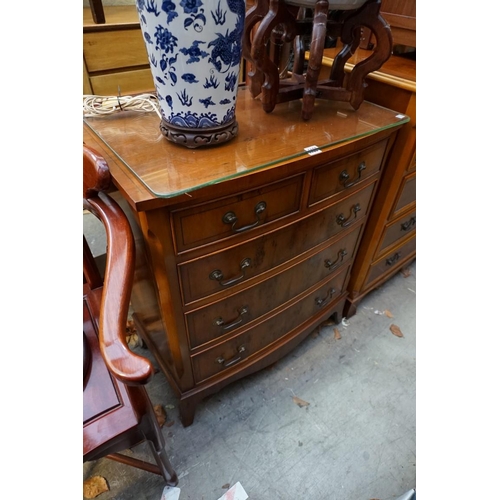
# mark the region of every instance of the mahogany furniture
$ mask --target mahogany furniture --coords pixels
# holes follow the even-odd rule
[[[356,112],[349,104],[327,101],[315,111],[315,121],[304,122],[297,115],[302,104],[298,101],[277,105],[272,114],[262,114],[260,102],[244,87],[239,94],[236,108],[241,131],[234,140],[218,147],[190,150],[163,139],[156,114],[126,112],[84,119],[84,141],[101,151],[108,162],[123,205],[134,224],[139,259],[132,296],[136,326],[180,400],[180,414],[183,425],[191,425],[197,404],[205,397],[216,392],[228,384],[273,363],[290,351],[327,317],[342,318],[351,269],[383,169],[397,131],[408,118],[365,101]]]
[[[105,160],[94,150],[84,146],[83,163],[83,205],[102,221],[106,231],[108,248],[103,280],[84,236],[83,243],[83,426],[83,462],[105,457],[161,475],[169,485],[177,485],[177,477],[168,459],[165,441],[144,385],[153,374],[153,368],[150,361],[130,351],[125,338],[125,330],[134,271],[134,240],[127,218],[117,203],[103,192],[111,187],[111,176]],[[118,453],[144,441],[148,441],[157,465]]]
[[[344,10],[330,11],[328,0],[316,0],[314,8],[314,15],[312,19],[303,17],[304,9],[300,7],[300,1],[272,0],[257,0],[256,4],[247,11],[243,44],[243,57],[249,61],[251,69],[248,74],[252,95],[256,97],[262,93],[262,106],[265,112],[272,112],[277,103],[298,99],[302,99],[302,119],[309,120],[313,114],[316,98],[349,102],[354,109],[358,109],[363,99],[364,79],[370,72],[378,69],[390,57],[392,48],[392,36],[388,25],[380,15],[380,0],[368,0],[360,7],[354,10]],[[312,32],[308,67],[304,75],[299,53],[291,78],[280,78],[279,56],[269,54],[269,41],[280,37],[282,42],[290,42]],[[376,41],[375,48],[368,58],[362,61],[348,75],[344,70],[345,63],[356,50],[360,43],[363,28],[369,29]],[[328,79],[318,81],[325,41],[327,34],[332,37],[338,37],[343,45],[342,50],[337,54]]]
[[[411,119],[399,131],[393,148],[387,162],[386,172],[381,182],[353,268],[348,286],[348,296],[344,316],[353,316],[361,299],[368,293],[385,282],[392,276],[406,266],[416,257],[416,61],[409,56],[394,56],[385,63],[380,70],[369,75],[365,92],[370,101],[404,113]],[[323,61],[325,73],[334,60],[336,49],[326,49]],[[359,50],[355,57],[366,57],[367,51]],[[347,65],[352,68],[357,60],[353,60]]]

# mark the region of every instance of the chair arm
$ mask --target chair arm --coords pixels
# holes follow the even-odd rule
[[[84,205],[103,223],[107,237],[107,247],[105,272],[99,323],[99,340],[101,353],[110,372],[119,380],[130,385],[136,385],[145,384],[154,374],[153,364],[147,359],[131,351],[126,341],[126,327],[135,267],[135,248],[133,236],[128,220],[119,205],[104,193],[99,196],[84,201]]]

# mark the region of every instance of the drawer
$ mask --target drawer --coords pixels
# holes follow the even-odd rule
[[[385,227],[382,237],[382,242],[378,252],[376,253],[381,253],[387,248],[395,243],[399,240],[404,238],[409,234],[416,230],[416,210],[413,211],[400,217],[390,224]]]
[[[262,188],[187,209],[173,212],[173,227],[177,250],[181,252],[241,233],[251,231],[253,228],[263,226],[275,220],[297,212],[300,207],[300,200],[303,181],[303,175],[293,177],[280,182],[268,185]]]
[[[393,215],[397,216],[399,212],[406,208],[410,205],[416,202],[416,172],[414,172],[405,176],[401,184],[399,192],[397,196],[392,214]]]
[[[141,30],[139,28],[128,30],[120,30],[104,32],[86,33],[83,34],[83,48],[84,56],[87,68],[90,73],[100,71],[144,65],[149,65],[149,61]]]
[[[372,264],[369,271],[367,281],[364,289],[368,288],[373,283],[384,275],[399,267],[411,256],[415,254],[416,250],[416,236],[414,236],[405,242],[397,249],[391,252]]]
[[[280,312],[241,334],[203,352],[192,356],[192,365],[195,379],[197,383],[228,370],[234,366],[238,366],[257,353],[299,326],[329,305],[333,305],[336,299],[341,295],[341,291],[344,287],[349,267],[345,267],[342,271],[326,283],[322,285],[301,299],[292,303]]]
[[[368,208],[374,187],[373,183],[340,203],[326,208],[292,224],[239,245],[179,265],[179,273],[184,303],[188,304],[194,301],[242,283],[303,253],[341,233],[344,229],[338,218],[340,214],[345,218],[351,216],[355,222],[364,216]],[[361,211],[352,213],[357,204]],[[350,225],[350,220],[342,223]]]
[[[354,230],[348,233],[344,238],[312,256],[274,276],[254,286],[214,303],[186,314],[186,320],[192,349],[212,340],[232,332],[275,309],[312,287],[336,271],[353,257],[353,253],[358,241],[361,225]]]
[[[331,197],[348,189],[363,181],[380,170],[387,143],[386,139],[358,153],[325,165],[319,167],[314,170],[309,199],[309,206]]]
[[[154,92],[155,88],[151,71],[148,67],[147,69],[137,69],[126,71],[120,71],[89,76],[94,95],[116,95],[118,87],[123,95],[129,95],[141,93]]]

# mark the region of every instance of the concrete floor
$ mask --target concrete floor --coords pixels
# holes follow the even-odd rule
[[[251,500],[389,500],[396,499],[416,486],[416,260],[407,269],[410,275],[399,273],[363,299],[356,314],[344,324],[336,325],[341,338],[336,338],[334,325],[325,324],[307,338],[297,349],[271,367],[235,383],[203,401],[198,407],[193,425],[183,429],[178,416],[176,400],[163,374],[157,373],[147,388],[154,405],[161,404],[166,409],[168,426],[163,427],[173,466],[179,476],[180,500],[218,500],[235,482],[240,482]],[[83,479],[98,475],[105,477],[111,490],[98,495],[99,500],[160,500],[164,486],[162,477],[105,459],[83,465]],[[128,452],[139,458],[151,460],[147,446],[141,445]],[[389,330],[392,323],[399,327],[405,337],[397,337]],[[302,407],[294,402],[294,395],[310,404]],[[147,349],[137,348],[138,352],[150,357]],[[389,311],[393,317],[386,316],[382,311]]]

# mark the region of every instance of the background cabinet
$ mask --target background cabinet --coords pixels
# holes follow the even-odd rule
[[[104,7],[106,24],[95,24],[89,7],[83,9],[83,93],[90,95],[127,95],[154,91],[154,84],[140,27],[137,11],[135,5],[115,6]]]
[[[389,23],[395,44],[403,45],[412,47],[416,47],[416,0],[382,0],[381,5],[381,16]]]
[[[388,161],[385,173],[377,191],[372,211],[352,270],[345,313],[348,317],[355,313],[357,305],[364,295],[383,283],[416,257],[416,63],[411,54],[391,57],[379,70],[368,75],[365,99],[408,115],[411,119],[399,131]],[[323,74],[328,73],[338,49],[325,49],[323,61]],[[369,51],[359,49],[348,65],[357,63],[368,55]]]

